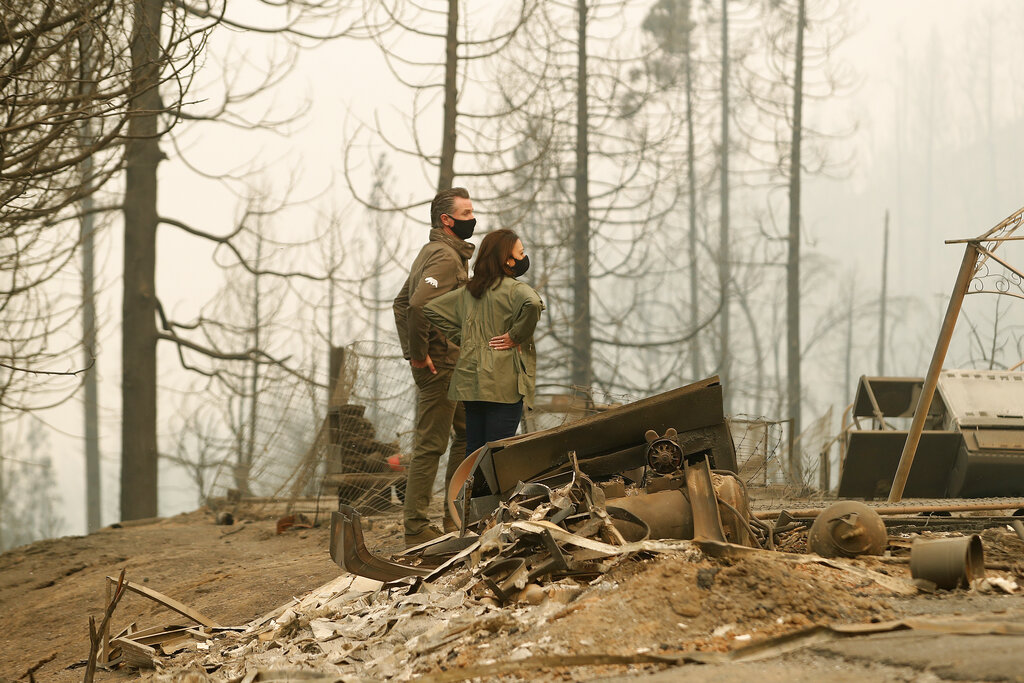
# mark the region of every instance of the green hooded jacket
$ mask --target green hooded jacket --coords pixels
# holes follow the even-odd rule
[[[484,401],[500,403],[515,403],[522,399],[526,407],[532,407],[535,391],[536,353],[533,334],[544,305],[538,293],[528,285],[509,277],[503,277],[496,287],[488,289],[480,299],[476,299],[464,286],[434,299],[422,309],[427,320],[462,349],[449,388],[449,399],[465,401]],[[507,333],[518,346],[510,350],[492,350],[489,345],[490,339]]]

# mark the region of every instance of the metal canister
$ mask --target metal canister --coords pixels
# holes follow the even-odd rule
[[[985,577],[983,546],[979,535],[973,534],[968,536],[933,539],[916,538],[912,545],[910,564],[911,574],[914,579],[923,579],[933,582],[939,589],[952,589],[960,587],[968,587],[973,580]]]

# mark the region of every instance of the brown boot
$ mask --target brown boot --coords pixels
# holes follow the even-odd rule
[[[454,520],[446,517],[443,521],[443,530],[447,533],[457,532],[460,531],[459,526],[455,524]]]
[[[434,525],[429,525],[424,527],[421,531],[415,534],[404,534],[405,547],[410,548],[435,539],[443,535],[443,531]]]

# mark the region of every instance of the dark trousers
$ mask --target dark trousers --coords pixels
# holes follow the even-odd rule
[[[522,416],[523,404],[521,400],[513,404],[479,401],[465,401],[466,429],[466,452],[467,456],[489,442],[507,438],[515,435]]]

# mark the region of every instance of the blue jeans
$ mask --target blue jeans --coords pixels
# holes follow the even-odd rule
[[[490,442],[514,436],[516,432],[522,416],[524,402],[520,401],[512,404],[481,401],[464,401],[466,420],[466,451],[467,457],[479,448]]]

